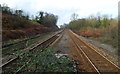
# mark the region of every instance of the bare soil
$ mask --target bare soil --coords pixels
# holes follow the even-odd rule
[[[54,51],[58,54],[65,54],[69,55],[71,52],[71,50],[69,49],[71,49],[69,44],[71,41],[71,40],[67,33],[65,31],[61,39],[55,44],[53,48],[54,48]]]

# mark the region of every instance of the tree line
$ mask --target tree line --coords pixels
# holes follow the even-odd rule
[[[112,24],[110,23],[117,20],[112,18],[110,16],[110,19],[108,15],[104,15],[100,16],[101,15],[94,16],[92,15],[87,18],[83,18],[79,19],[76,17],[79,15],[74,13],[71,17],[73,19],[69,22],[70,23],[66,25],[71,29],[79,30],[82,29],[97,28],[106,28],[110,26],[108,25]]]
[[[13,15],[18,17],[23,18],[27,20],[30,20],[37,22],[40,24],[41,24],[47,27],[57,27],[56,23],[57,25],[58,16],[51,13],[43,12],[44,11],[39,11],[39,14],[37,16],[33,17],[33,15],[31,16],[34,18],[31,19],[30,18],[30,16],[27,12],[27,14],[22,10],[17,10],[11,9],[11,8],[6,5],[8,4],[6,4],[1,5],[0,3],[0,8],[2,9],[2,13],[5,14]]]
[[[41,11],[40,11],[38,16],[36,16],[35,20],[39,23],[44,25],[48,27],[57,27],[56,23],[57,25],[58,16],[53,14]]]

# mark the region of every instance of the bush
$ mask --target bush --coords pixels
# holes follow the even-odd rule
[[[74,72],[74,69],[72,64],[74,63],[70,60],[70,59],[66,57],[62,57],[58,59],[55,55],[54,50],[53,52],[51,48],[47,48],[47,49],[44,50],[46,51],[41,52],[40,49],[36,49],[36,51],[34,51],[34,54],[28,54],[22,55],[20,56],[22,60],[26,60],[31,59],[31,62],[28,63],[24,62],[19,64],[26,64],[26,68],[27,70],[25,71],[36,72]]]

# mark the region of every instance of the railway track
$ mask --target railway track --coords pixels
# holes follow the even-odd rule
[[[80,56],[81,54],[83,59],[84,57],[84,61],[89,61],[86,63],[88,67],[88,69],[93,70],[89,72],[96,72],[100,74],[100,73],[107,72],[120,72],[120,67],[119,67],[113,63],[108,59],[101,54],[95,50],[96,49],[90,46],[84,41],[79,38],[78,35],[77,35],[71,31],[69,30],[68,32],[70,37],[71,37],[72,40],[77,49],[76,49]]]
[[[120,68],[115,64],[113,63],[108,59],[98,52],[95,50],[98,49],[94,47],[94,48],[90,46],[84,41],[79,38],[78,35],[77,35],[71,31],[69,30],[67,31],[66,31],[72,40],[73,45],[75,46],[74,49],[75,47],[74,51],[75,51],[80,55],[76,55],[78,56],[77,60],[79,60],[83,62],[84,63],[80,63],[86,66],[84,69],[87,70],[84,72],[95,72],[99,74],[100,74],[104,72],[120,72]],[[57,40],[61,37],[63,36],[59,34],[63,32],[62,31],[56,34],[44,41],[38,44],[31,48],[27,51],[22,51],[25,52],[20,54],[28,54],[26,53],[33,54],[36,50],[34,49],[41,49],[41,52],[50,45],[51,47],[51,44],[55,44],[56,40]],[[5,70],[11,71],[12,70],[7,70],[11,68],[11,66],[16,66],[13,64],[17,62],[21,62],[23,61],[19,60],[19,57],[16,57],[12,59],[0,66],[1,67]],[[23,65],[14,73],[17,73],[23,69],[24,69],[25,65]],[[25,62],[30,62],[31,60],[29,59]]]
[[[34,51],[37,51],[34,49],[38,49],[38,48],[42,51],[40,52],[44,51],[45,47],[46,48],[58,38],[63,31],[60,31],[60,32],[52,36],[44,41],[39,43],[33,47],[23,51],[20,55],[27,54],[31,53],[29,52],[34,53]],[[0,68],[3,68],[3,74],[5,69],[6,70],[11,68],[12,64],[16,63],[16,59],[19,63],[19,56],[15,56],[15,57],[6,62],[1,65],[0,64]],[[21,67],[21,68],[14,73],[17,73],[26,66],[24,65],[22,66]],[[27,62],[31,62],[29,61],[31,60],[27,61]],[[9,71],[10,71],[11,70],[9,70]],[[6,74],[6,71],[5,72]]]
[[[21,41],[13,43],[14,44],[9,44],[5,45],[5,42],[3,43],[2,48],[8,48],[13,46],[18,45],[22,43],[26,43],[26,41],[33,39],[35,39],[41,36],[39,36],[38,34],[38,36],[27,38],[29,39],[25,39]],[[45,34],[44,32],[43,34]]]
[[[31,37],[27,39],[25,39],[21,41],[10,44],[5,44],[7,45],[3,44],[2,46],[2,50],[1,48],[2,52],[2,56],[5,57],[7,55],[13,55],[16,51],[17,52],[20,50],[24,49],[29,46],[30,46],[36,42],[45,35],[48,36],[46,35],[50,36],[48,35],[49,33],[46,34],[39,35],[32,37]],[[52,34],[53,33],[49,34],[52,35]],[[58,32],[59,32],[59,31],[58,30]],[[57,32],[56,31],[56,33],[57,33]],[[14,53],[13,53],[13,52],[14,52]]]

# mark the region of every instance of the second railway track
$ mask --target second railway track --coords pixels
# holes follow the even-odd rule
[[[69,34],[67,35],[71,37],[70,38],[72,42],[71,41],[73,48],[73,53],[78,55],[75,55],[75,59],[77,56],[77,59],[76,60],[81,62],[79,63],[83,65],[80,67],[78,67],[78,69],[82,69],[86,70],[83,72],[95,72],[99,74],[106,72],[120,72],[120,70],[119,66],[118,66],[105,57],[103,55],[96,51],[97,48],[94,48],[90,46],[77,35],[70,30],[66,30],[65,32],[66,32],[65,34]],[[27,51],[23,51],[25,52],[20,54],[34,54],[32,55],[36,54],[33,52],[37,52],[35,51],[39,49],[41,50],[40,52],[44,51],[44,49],[48,47],[50,44],[51,46],[51,43],[55,44],[56,41],[54,40],[61,38],[64,33],[63,34],[61,30],[61,32],[60,32],[56,34],[44,41],[38,44],[31,48]],[[11,71],[12,67],[14,68],[14,69],[18,67],[17,65],[16,67],[16,62],[23,62],[23,60],[17,59],[20,57],[15,57],[17,58],[14,58],[2,65],[1,67],[3,67],[3,73],[5,73],[9,71]],[[13,73],[17,73],[22,70],[23,70],[23,68],[27,65],[23,65],[21,66],[20,67],[20,68],[14,71],[16,72]],[[31,62],[31,59],[27,59],[27,60],[24,61],[26,62]],[[62,33],[62,35],[60,35],[61,33]]]
[[[96,72],[100,73],[98,74],[105,72],[120,72],[120,68],[109,60],[99,53],[100,52],[95,51],[95,48],[93,48],[88,45],[87,44],[87,43],[80,39],[76,34],[69,30],[70,31],[68,31],[70,36],[73,41],[73,42],[76,46],[77,48],[77,52],[78,50],[79,54],[84,54],[85,57],[86,55],[87,60],[85,59],[87,61],[89,61],[92,66],[93,67],[89,66],[88,68],[90,69],[91,68],[95,68],[91,70],[94,70],[90,72],[95,72],[96,69]]]
[[[26,51],[25,51],[19,55],[30,53],[30,52],[33,53],[35,52],[33,51],[37,51],[33,49],[38,49],[38,48],[42,51],[40,52],[44,51],[45,47],[46,48],[59,37],[62,32],[61,30],[60,32],[52,36],[44,41],[39,43],[33,47],[29,49]],[[1,68],[2,66],[3,72],[4,73],[11,71],[10,69],[13,68],[11,66],[15,64],[13,63],[20,62],[22,61],[18,59],[20,58],[18,57],[19,56],[15,57],[4,63],[0,66]],[[20,72],[19,71],[23,68],[24,68],[25,65],[22,65],[24,66],[20,66],[22,67],[15,72],[14,73]],[[30,62],[30,60],[26,61],[29,62]]]

